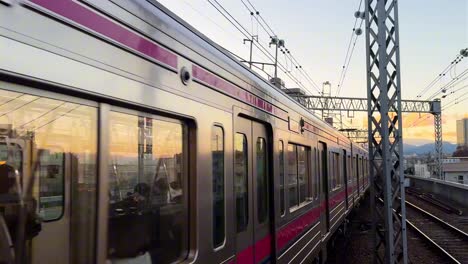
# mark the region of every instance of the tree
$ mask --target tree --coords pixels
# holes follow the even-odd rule
[[[456,150],[453,152],[452,156],[455,157],[468,157],[468,146],[457,146]]]

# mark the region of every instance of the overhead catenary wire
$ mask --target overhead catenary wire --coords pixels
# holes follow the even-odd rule
[[[443,106],[441,110],[444,111],[464,101],[468,100],[468,91],[450,101],[445,105]],[[424,118],[420,118],[413,122],[409,127],[413,127],[428,119],[433,115],[431,114],[427,114]],[[466,85],[456,90],[459,91],[465,89],[468,87],[468,85]]]
[[[250,7],[246,4],[244,0],[240,0],[244,6],[250,13],[250,14],[254,16],[257,21],[261,26],[265,33],[270,36],[270,38],[277,35],[270,26],[261,15],[259,11],[254,6],[251,1],[246,0],[249,3]],[[317,92],[321,92],[317,84],[316,83],[310,76],[302,67],[296,58],[290,53],[289,52],[290,59],[296,63],[295,67],[304,77],[311,85],[311,86],[315,88]],[[260,21],[258,18],[256,17],[260,17]]]
[[[440,88],[425,100],[434,100],[437,96],[442,95],[441,98],[444,99],[448,97],[450,97],[458,92],[467,88],[468,88],[468,84],[461,87],[457,87],[458,85],[463,84],[464,84],[464,81],[468,79],[468,69],[465,69],[465,70],[456,76],[451,78],[453,79],[447,83]],[[410,127],[416,125],[430,117],[431,116],[421,119],[421,117],[416,120]],[[459,96],[458,98],[448,103],[449,105],[456,101],[456,100],[461,98]],[[447,109],[447,105],[446,105],[441,109],[443,110]]]
[[[426,86],[417,94],[416,98],[419,98],[436,85],[452,68],[463,60],[464,57],[460,55],[456,55],[455,59],[454,59],[443,69],[441,73],[440,73]]]
[[[457,97],[451,101],[447,103],[448,104],[444,106],[443,105],[442,110],[446,110],[448,108],[452,107],[457,104],[467,99],[468,99],[468,91],[464,93]]]
[[[207,0],[219,13],[239,31],[242,35],[248,39],[250,39],[253,37],[247,29],[216,0]],[[303,89],[308,90],[297,78],[292,75],[287,73],[287,69],[280,63],[278,63],[278,68],[280,68],[287,77],[294,82]],[[253,41],[253,45],[268,58],[274,62],[274,57],[266,48],[259,44]]]
[[[250,0],[247,0],[247,1],[252,8],[260,18],[266,26],[267,27],[268,27],[272,35],[276,35],[275,34],[273,30],[269,25],[264,19],[261,15],[259,11],[254,7]]]
[[[468,73],[468,69],[466,69],[454,78],[440,88],[430,96],[426,99],[429,100],[431,100],[441,93],[445,93],[448,90],[456,86],[461,83],[468,78]],[[463,77],[467,76],[466,78]]]
[[[358,15],[355,19],[351,34],[350,40],[346,49],[346,52],[345,57],[340,75],[337,87],[336,97],[340,94],[342,87],[344,81],[347,73],[352,56],[354,52],[355,46],[359,35],[356,34],[356,26],[359,18]],[[360,0],[359,5],[357,10],[359,11],[361,8],[362,4],[362,0]],[[360,29],[364,20],[361,20],[361,22],[359,26]],[[354,43],[353,41],[354,38]]]
[[[345,79],[348,72],[349,67],[352,57],[353,56],[356,44],[359,37],[357,34],[354,40],[350,54],[350,55],[346,64],[343,69],[344,69],[344,72],[340,81],[338,85],[337,96],[338,96],[341,91]],[[362,20],[359,29],[362,25],[363,21]]]

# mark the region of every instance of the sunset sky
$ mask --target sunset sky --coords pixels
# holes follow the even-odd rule
[[[279,37],[285,40],[286,46],[320,88],[323,82],[328,81],[332,82],[332,95],[336,95],[336,90],[355,19],[353,15],[358,8],[360,0],[296,0],[292,1],[272,0],[250,0],[260,14]],[[434,0],[399,1],[402,91],[402,99],[414,99],[458,55],[460,49],[468,47],[468,0],[438,1]],[[160,2],[200,31],[225,48],[244,58],[249,57],[249,44],[242,45],[244,36],[232,25],[206,0],[160,0]],[[339,96],[366,97],[365,52],[365,33],[357,39],[355,49]],[[443,112],[443,131],[444,141],[456,142],[455,126],[456,120],[468,116],[468,100],[455,104],[454,98],[468,98],[468,86],[468,78],[451,90],[461,89],[442,101],[442,107],[453,101],[454,105]],[[404,142],[411,144],[432,143],[434,139],[433,118],[417,114],[406,114],[404,118]],[[217,0],[220,4],[251,33],[259,35],[260,42],[268,48],[269,37],[251,16],[241,0]],[[426,99],[454,77],[468,68],[468,57],[459,63],[455,69],[438,81],[434,87],[424,94],[421,99]],[[316,96],[317,92],[312,86],[281,53],[279,59],[280,63],[292,69],[292,74],[306,86]],[[366,122],[361,114],[356,114],[354,120],[346,120],[347,126],[360,128]],[[254,50],[254,61],[269,61],[258,50]],[[281,73],[280,77],[284,78],[287,87],[298,87]],[[242,0],[249,6],[248,0]],[[271,47],[270,54],[275,51]],[[268,68],[270,74],[274,71]]]

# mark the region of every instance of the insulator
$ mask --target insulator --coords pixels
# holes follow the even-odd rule
[[[468,48],[466,49],[464,49],[460,50],[460,54],[465,57],[468,57]]]

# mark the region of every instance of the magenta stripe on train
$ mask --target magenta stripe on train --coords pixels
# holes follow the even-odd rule
[[[147,56],[176,70],[178,66],[178,59],[177,55],[160,46],[131,30],[113,21],[74,1],[68,0],[29,0],[33,3],[57,14],[99,34],[123,45],[129,48]]]
[[[288,117],[287,112],[275,106],[261,98],[248,92],[233,84],[232,84],[217,76],[196,65],[192,65],[192,72],[193,78],[203,83],[219,90],[253,106],[263,110],[281,118],[287,121]]]

